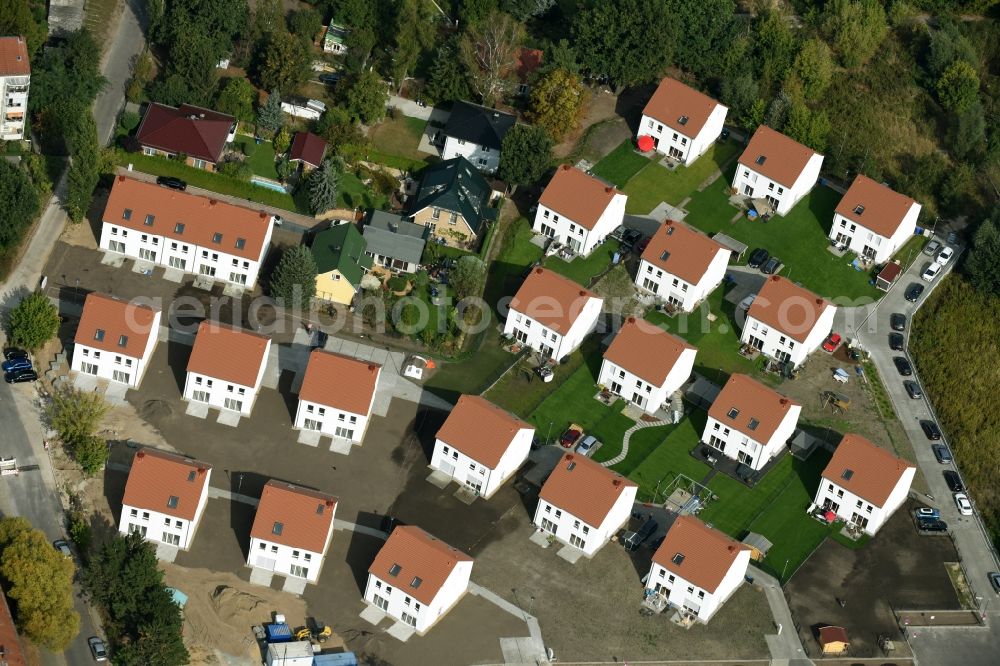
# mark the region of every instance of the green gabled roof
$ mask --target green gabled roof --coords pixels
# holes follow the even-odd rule
[[[347,223],[335,226],[316,234],[310,248],[316,261],[318,274],[324,274],[337,269],[353,286],[358,287],[366,271],[372,267],[373,260],[366,252],[366,241],[355,225]]]
[[[420,187],[410,212],[414,214],[428,207],[434,207],[461,214],[474,233],[479,234],[482,226],[482,219],[492,219],[496,215],[489,206],[492,189],[485,179],[466,158],[460,156],[430,166],[423,170]]]

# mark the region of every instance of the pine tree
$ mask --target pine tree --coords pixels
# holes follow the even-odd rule
[[[310,250],[303,246],[294,246],[284,251],[270,280],[269,287],[269,293],[272,298],[281,302],[287,307],[294,305],[308,307],[316,292],[316,282],[317,268],[314,256]]]
[[[338,160],[331,158],[324,161],[321,166],[310,174],[308,181],[310,207],[315,215],[335,207],[342,165]]]
[[[271,132],[275,132],[283,125],[283,119],[279,91],[276,89],[271,92],[266,101],[258,110],[257,122],[260,127]]]

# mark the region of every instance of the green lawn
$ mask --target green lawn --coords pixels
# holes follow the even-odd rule
[[[275,152],[271,141],[263,141],[259,144],[255,143],[254,137],[246,135],[238,135],[234,142],[245,154],[248,149],[251,154],[246,160],[252,171],[256,175],[273,180],[278,180],[278,175],[275,168]]]
[[[386,118],[371,130],[369,134],[373,147],[378,153],[390,156],[395,156],[415,161],[422,162],[429,156],[417,149],[428,121],[399,114],[396,119]]]
[[[750,251],[758,247],[763,247],[783,261],[782,275],[825,297],[857,299],[877,298],[880,294],[868,281],[874,279],[866,273],[857,271],[850,265],[853,255],[838,257],[828,251],[829,241],[827,237],[835,209],[841,197],[839,193],[827,187],[818,186],[798,203],[786,217],[774,216],[769,222],[751,221],[742,216],[732,222],[739,211],[727,203],[732,172],[728,172],[728,177],[719,179],[703,191],[695,194],[685,208],[689,213],[685,221],[709,234],[722,232],[748,245],[749,249],[743,259],[748,260]]]
[[[603,272],[611,264],[614,253],[619,249],[620,245],[618,241],[609,238],[603,243],[597,246],[588,257],[577,257],[569,263],[555,256],[550,257],[543,263],[546,267],[577,282],[577,283],[589,288],[592,279]]]
[[[591,169],[591,173],[621,188],[625,186],[633,176],[650,163],[650,159],[636,152],[631,139],[627,139],[601,160]]]
[[[716,142],[697,160],[689,167],[680,166],[672,171],[652,160],[628,181],[623,190],[629,196],[625,212],[637,214],[647,214],[663,201],[675,206],[689,196],[693,195],[701,184],[713,174],[721,169],[740,151],[740,147],[736,142],[731,141],[721,144]]]
[[[339,206],[345,208],[360,208],[367,209],[371,208],[382,209],[387,203],[387,197],[376,194],[361,181],[356,174],[350,171],[345,171],[341,176],[338,189],[337,201]]]
[[[701,481],[709,471],[708,467],[691,456],[690,451],[697,445],[700,434],[699,429],[690,418],[684,418],[678,425],[642,429],[634,433],[630,441],[630,450],[627,458],[613,468],[639,484],[638,496],[640,500],[653,500],[658,487],[682,474],[696,481]],[[665,498],[657,497],[661,501]]]

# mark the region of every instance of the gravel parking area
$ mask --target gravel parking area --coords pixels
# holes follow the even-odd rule
[[[960,609],[959,600],[943,563],[958,561],[958,553],[948,536],[925,536],[917,533],[911,517],[915,503],[908,501],[864,548],[854,550],[828,539],[799,570],[785,588],[792,614],[798,626],[801,639],[808,652],[815,656],[821,651],[816,638],[820,626],[833,625],[845,627],[851,640],[851,655],[861,657],[875,657],[881,655],[876,641],[879,634],[885,634],[896,640],[896,651],[908,657],[908,649],[899,632],[891,609],[932,610]]]

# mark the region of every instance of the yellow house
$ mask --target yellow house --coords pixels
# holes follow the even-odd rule
[[[428,167],[423,171],[420,186],[410,210],[412,222],[428,228],[430,239],[440,238],[450,247],[469,248],[476,246],[479,235],[485,231],[487,224],[497,218],[498,209],[492,207],[493,190],[485,179],[466,158],[459,156]]]
[[[322,300],[349,305],[360,288],[361,279],[372,268],[372,257],[365,252],[366,243],[361,233],[353,223],[343,223],[316,234],[310,248],[317,264],[316,297]]]

